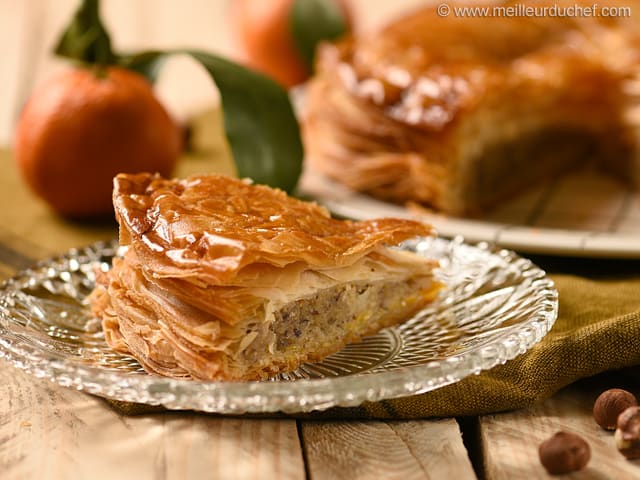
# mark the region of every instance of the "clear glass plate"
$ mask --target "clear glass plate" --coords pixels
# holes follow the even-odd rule
[[[108,270],[112,256],[119,254],[117,243],[98,243],[46,261],[6,281],[0,289],[0,356],[37,377],[47,378],[59,384],[111,399],[164,406],[170,409],[185,409],[230,414],[250,412],[304,412],[423,393],[455,382],[509,360],[525,352],[549,331],[557,317],[557,293],[551,280],[531,262],[507,250],[494,250],[486,244],[469,245],[460,240],[418,239],[403,244],[401,248],[440,259],[441,267],[436,275],[447,285],[436,302],[402,325],[381,332],[352,345],[316,364],[307,364],[293,372],[260,382],[207,382],[170,379],[146,374],[134,359],[114,352],[106,345],[99,321],[88,313],[86,298],[93,288],[96,268]]]

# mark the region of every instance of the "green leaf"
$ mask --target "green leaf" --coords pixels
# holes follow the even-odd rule
[[[103,66],[116,63],[118,57],[112,52],[110,37],[100,19],[99,12],[99,0],[83,0],[69,25],[65,30],[59,40],[55,49],[55,54],[79,61]]]
[[[119,64],[124,67],[139,73],[148,79],[152,84],[155,83],[163,65],[170,54],[162,51],[150,51],[137,54],[119,56]]]
[[[146,52],[128,59],[123,66],[137,71],[156,74],[162,62],[171,54],[188,54],[203,66],[217,85],[221,97],[225,130],[234,158],[238,172],[241,177],[249,177],[258,183],[280,188],[290,193],[294,190],[301,172],[303,152],[299,126],[286,91],[270,78],[217,56],[197,50],[174,50],[166,52]]]
[[[310,72],[313,68],[316,48],[321,41],[335,40],[346,33],[348,26],[342,10],[336,0],[295,0],[291,12],[291,29],[296,46]]]

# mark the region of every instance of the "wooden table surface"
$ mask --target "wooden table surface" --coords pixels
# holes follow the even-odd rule
[[[591,417],[592,402],[603,389],[614,386],[630,388],[639,394],[640,368],[609,374],[575,384],[529,410],[470,418],[452,418],[405,421],[299,421],[292,419],[256,419],[177,412],[137,416],[122,416],[101,399],[30,376],[0,358],[0,478],[4,480],[44,479],[315,479],[497,479],[541,479],[550,478],[539,463],[537,453],[538,443],[560,429],[575,432],[589,440],[593,457],[587,469],[566,478],[603,479],[640,479],[640,463],[626,461],[615,449],[612,435],[599,429]],[[115,224],[91,225],[67,222],[55,216],[26,189],[18,176],[10,154],[5,151],[0,158],[0,279],[4,279],[38,261],[73,247],[116,236]],[[8,144],[17,112],[29,88],[43,75],[44,54],[33,45],[47,41],[72,2],[66,1],[61,11],[53,8],[54,1],[0,0],[1,77],[3,81],[0,99],[0,144]],[[183,162],[178,173],[229,168],[218,161],[225,153],[210,147],[205,155],[196,155]],[[31,37],[25,33],[34,10],[54,15],[40,18],[40,30]],[[221,10],[219,3],[193,1],[201,9]],[[175,16],[155,12],[159,22],[175,21]],[[125,8],[130,2],[110,2],[110,9]],[[169,2],[154,2],[156,10],[169,9]],[[14,62],[15,78],[8,75],[7,62]],[[147,32],[158,24],[146,22]],[[382,8],[393,2],[374,2]]]

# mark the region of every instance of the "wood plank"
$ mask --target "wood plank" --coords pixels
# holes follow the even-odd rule
[[[369,479],[401,478],[405,480],[454,478],[462,480],[476,478],[462,441],[459,428],[454,419],[436,420],[345,422],[303,422],[301,428],[308,471],[312,480]]]
[[[531,409],[509,413],[480,417],[480,433],[484,458],[486,478],[493,480],[541,479],[556,478],[547,474],[538,459],[538,445],[560,429],[580,435],[589,443],[592,455],[590,462],[584,470],[574,476],[583,479],[615,479],[619,480],[640,478],[640,462],[628,462],[616,449],[612,432],[603,431],[593,420],[592,409],[594,401],[601,392],[609,388],[617,387],[627,389],[639,395],[640,368],[615,374],[608,374],[577,383],[563,390],[550,399]]]
[[[101,399],[32,377],[0,360],[0,382],[3,386],[0,397],[0,466],[3,480],[17,480],[26,478],[53,479],[92,479],[135,478],[141,480],[149,478],[176,479],[305,479],[305,474],[302,454],[295,421],[229,418],[180,412],[128,417],[120,416]]]

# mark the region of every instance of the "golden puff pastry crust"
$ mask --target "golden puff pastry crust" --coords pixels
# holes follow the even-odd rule
[[[592,17],[573,15],[506,16],[493,13],[484,17],[456,15],[454,8],[485,7],[490,10],[515,6],[537,8],[593,8],[593,2],[577,0],[552,2],[535,0],[512,2],[495,0],[487,2],[451,2],[451,14],[439,17],[436,3],[413,12],[377,32],[323,47],[318,55],[317,74],[309,84],[307,107],[304,113],[304,140],[311,167],[357,190],[396,202],[416,201],[451,214],[479,213],[526,187],[582,165],[587,157],[599,156],[601,166],[636,186],[640,185],[640,156],[638,152],[638,84],[640,80],[640,39],[639,2],[601,1],[596,8],[618,8],[618,17]]]
[[[120,224],[120,242],[125,245],[132,243],[137,255],[144,259],[146,264],[160,265],[165,273],[182,277],[195,277],[210,284],[242,284],[245,275],[254,278],[256,268],[282,267],[297,262],[303,262],[318,268],[347,265],[382,243],[397,244],[408,238],[432,233],[431,227],[425,224],[398,219],[384,219],[361,222],[342,221],[332,218],[326,209],[314,203],[294,199],[282,191],[219,175],[196,176],[183,180],[169,180],[147,174],[134,175],[119,175],[115,178],[113,196],[116,215]],[[244,269],[253,265],[254,269]]]
[[[111,270],[101,278],[91,297],[93,312],[101,319],[107,342],[118,351],[134,356],[148,372],[167,376],[216,380],[242,380],[262,378],[298,367],[302,362],[320,359],[349,343],[410,317],[433,299],[440,285],[432,277],[436,263],[418,255],[390,248],[408,238],[433,234],[429,225],[408,220],[386,219],[356,222],[333,219],[323,207],[288,197],[284,192],[219,175],[194,176],[183,180],[168,180],[152,174],[120,174],[115,178],[114,204],[120,227],[120,244],[127,247],[124,257],[115,259]]]

